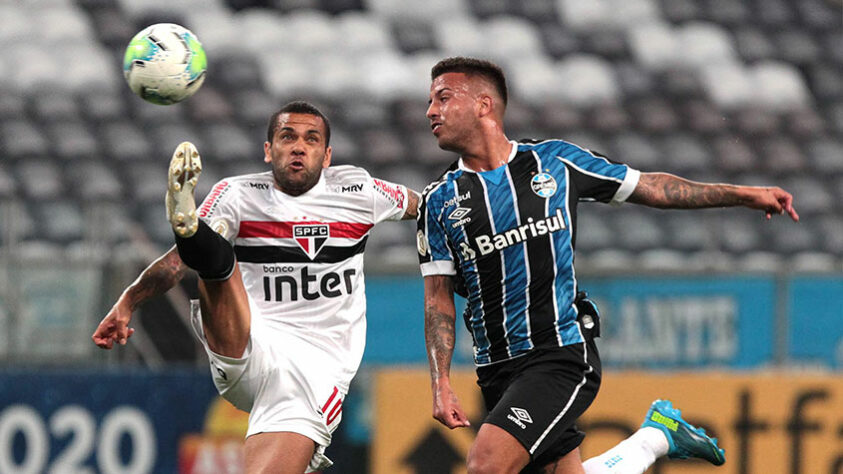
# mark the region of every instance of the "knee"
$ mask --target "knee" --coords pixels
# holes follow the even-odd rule
[[[506,472],[498,461],[494,459],[492,451],[476,445],[473,446],[468,455],[467,462],[467,470],[468,474],[501,474]]]

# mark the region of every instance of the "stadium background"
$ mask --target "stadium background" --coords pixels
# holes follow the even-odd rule
[[[215,397],[201,352],[184,325],[195,280],[144,306],[133,321],[138,331],[127,346],[108,352],[94,348],[89,335],[124,286],[172,243],[163,208],[164,172],[173,147],[185,138],[196,143],[206,164],[200,194],[220,177],[263,169],[261,150],[267,117],[282,103],[299,97],[316,103],[331,117],[335,162],[362,165],[378,176],[420,189],[455,157],[437,149],[424,116],[431,65],[444,56],[462,54],[492,58],[507,70],[512,97],[506,120],[510,137],[563,137],[646,171],[669,171],[698,180],[780,185],[795,195],[800,224],[744,210],[677,212],[586,204],[580,207],[577,265],[580,283],[600,303],[605,329],[600,345],[607,368],[604,387],[584,422],[590,433],[584,454],[595,454],[634,430],[653,397],[668,396],[694,421],[716,432],[728,454],[723,473],[843,473],[843,228],[843,12],[835,0],[185,0],[0,0],[0,473],[236,472],[245,418]],[[344,420],[329,452],[337,473],[459,473],[472,432],[448,433],[431,419],[413,224],[382,224],[369,239],[367,261],[370,333],[364,364],[344,408]],[[201,38],[210,61],[207,82],[194,98],[170,108],[150,105],[131,95],[121,76],[122,52],[132,35],[146,25],[166,21],[184,24]],[[482,416],[472,378],[469,342],[460,337],[455,378],[462,400],[475,420]],[[706,464],[659,462],[652,473],[709,472]]]

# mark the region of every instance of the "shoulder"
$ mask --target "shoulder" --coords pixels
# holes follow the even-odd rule
[[[335,165],[327,168],[323,171],[326,182],[330,184],[353,184],[370,178],[370,173],[363,168],[351,165]]]
[[[422,197],[426,200],[435,195],[442,193],[444,188],[463,174],[463,171],[459,169],[458,161],[454,161],[438,178],[427,185],[422,191]]]
[[[250,188],[265,189],[267,184],[271,186],[274,181],[271,170],[264,172],[241,175],[227,177],[221,180],[220,183],[224,182],[235,188],[246,189]]]

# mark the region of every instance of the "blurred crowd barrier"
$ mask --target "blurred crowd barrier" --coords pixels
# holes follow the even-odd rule
[[[725,474],[763,473],[768,474],[787,473],[838,474],[843,468],[843,452],[839,428],[843,419],[843,380],[822,375],[792,371],[765,371],[746,373],[716,371],[694,372],[621,372],[605,371],[599,395],[578,426],[587,433],[581,454],[584,459],[600,454],[638,429],[651,402],[658,398],[670,398],[690,423],[701,426],[720,440],[719,446],[725,448],[727,463],[716,471]],[[467,370],[452,373],[452,384],[472,424],[471,428],[450,431],[431,417],[430,381],[427,370],[385,369],[376,375],[373,401],[374,417],[371,464],[373,474],[464,473],[463,461],[483,417],[482,401],[473,371]],[[712,472],[713,467],[705,462],[660,459],[648,472],[655,474],[671,474]]]

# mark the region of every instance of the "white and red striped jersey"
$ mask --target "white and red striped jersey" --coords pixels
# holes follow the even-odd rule
[[[383,220],[401,220],[408,202],[407,188],[374,178],[361,168],[343,165],[324,169],[317,184],[303,195],[291,196],[277,189],[271,171],[222,179],[214,187],[198,209],[200,217],[233,244],[246,289],[259,314],[252,317],[252,330],[280,330],[300,338],[327,355],[336,363],[336,375],[344,392],[358,368],[364,350],[366,326],[365,315],[366,307],[363,271],[363,251],[371,228]]]

